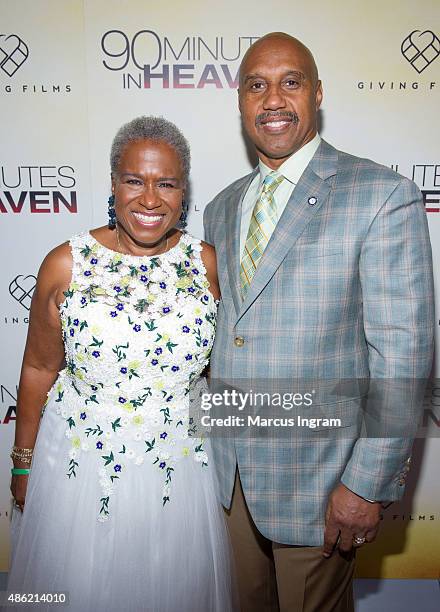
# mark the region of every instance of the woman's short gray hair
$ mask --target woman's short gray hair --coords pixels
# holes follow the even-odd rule
[[[117,174],[120,159],[124,148],[130,143],[146,139],[166,143],[175,149],[182,164],[185,183],[187,182],[190,170],[190,150],[188,142],[176,125],[162,117],[148,116],[140,116],[127,123],[120,127],[114,138],[111,149],[110,162],[112,175]]]

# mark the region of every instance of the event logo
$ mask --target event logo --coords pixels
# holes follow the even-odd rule
[[[437,59],[440,54],[440,39],[430,30],[421,31],[419,30],[413,30],[400,44],[401,53],[405,59],[414,69],[419,75],[423,72]],[[380,75],[377,72],[373,77],[365,75],[364,79],[357,81],[357,89],[364,92],[372,92],[379,93],[392,92],[403,95],[412,95],[416,92],[428,92],[435,91],[439,84],[434,80],[426,78],[417,80],[409,79],[401,79],[397,75],[392,75],[391,79],[383,78],[376,78]],[[400,57],[397,53],[397,48],[392,60]],[[396,42],[396,46],[400,43]]]
[[[11,282],[9,286],[9,292],[12,297],[28,311],[30,310],[31,300],[36,284],[36,277],[32,275],[25,276],[21,275],[17,275]]]
[[[16,73],[29,57],[29,49],[27,43],[16,34],[0,34],[0,74],[3,73],[11,78]],[[56,94],[71,93],[73,87],[69,84],[51,83],[28,83],[20,83],[16,80],[14,84],[8,81],[7,84],[1,86],[1,90],[7,94]]]
[[[3,406],[3,410],[1,415],[3,418],[0,423],[7,425],[11,421],[16,421],[16,407],[18,388],[17,388],[12,393],[7,387],[0,383],[0,402]]]
[[[0,69],[10,77],[12,77],[18,69],[19,69],[29,56],[29,50],[27,44],[18,36],[14,34],[6,35],[4,34],[0,34]]]
[[[191,88],[202,89],[210,86],[218,89],[227,88],[234,89],[238,87],[238,62],[252,43],[260,37],[252,36],[239,36],[232,40],[222,36],[212,36],[208,39],[200,36],[184,36],[177,40],[172,40],[167,36],[163,36],[152,30],[144,29],[131,36],[120,30],[109,30],[101,36],[101,48],[105,56],[102,62],[107,70],[121,73],[122,89],[149,89],[154,85],[161,88],[187,89]]]
[[[66,210],[70,213],[77,214],[77,191],[73,189],[76,185],[75,170],[71,165],[35,165],[9,166],[4,165],[0,166],[0,214],[19,214],[26,211],[32,214],[59,214],[61,210]]]
[[[430,29],[423,32],[419,30],[415,30],[404,39],[401,46],[401,52],[404,57],[419,74],[423,72],[440,54],[440,40]]]

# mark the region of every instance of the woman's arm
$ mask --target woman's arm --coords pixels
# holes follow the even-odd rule
[[[217,263],[215,249],[210,245],[202,241],[202,250],[201,254],[202,260],[206,269],[207,275],[207,279],[210,283],[209,290],[213,295],[215,299],[220,299],[220,291],[218,282],[217,267]]]
[[[64,299],[63,293],[68,287],[71,277],[72,259],[69,247],[67,243],[56,248],[47,255],[40,268],[31,306],[29,328],[23,360],[18,393],[15,438],[15,446],[22,448],[33,448],[36,440],[42,408],[46,400],[47,393],[53,384],[64,360],[64,351],[58,306]],[[27,481],[27,476],[13,476],[11,487],[12,492],[18,503],[23,503]],[[14,467],[25,468],[30,465],[14,458]]]

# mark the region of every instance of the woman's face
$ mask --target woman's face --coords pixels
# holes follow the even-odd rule
[[[117,172],[112,178],[112,191],[115,197],[115,208],[118,225],[136,244],[152,247],[160,243],[167,232],[175,226],[181,214],[184,191],[184,181],[182,165],[178,155],[174,148],[164,142],[144,139],[130,143],[123,150]]]

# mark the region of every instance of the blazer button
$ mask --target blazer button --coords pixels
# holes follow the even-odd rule
[[[244,338],[240,336],[238,336],[234,338],[234,343],[236,347],[242,347],[244,344]]]

